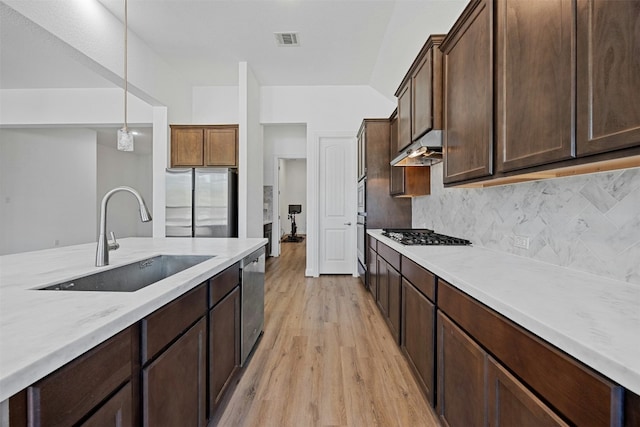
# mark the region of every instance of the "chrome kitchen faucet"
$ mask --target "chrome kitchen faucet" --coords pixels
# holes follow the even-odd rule
[[[109,250],[115,250],[119,248],[119,245],[116,241],[115,234],[111,231],[112,242],[109,242],[106,235],[107,226],[106,222],[107,210],[107,204],[112,195],[118,192],[123,191],[129,192],[135,196],[139,204],[140,217],[142,222],[148,222],[152,220],[152,218],[142,197],[135,189],[129,187],[124,186],[113,189],[106,193],[102,200],[101,205],[99,232],[100,232],[97,244],[96,257],[96,261],[95,265],[99,267],[109,265]]]

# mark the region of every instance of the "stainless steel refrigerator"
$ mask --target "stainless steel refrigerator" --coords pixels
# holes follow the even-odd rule
[[[238,237],[238,214],[237,171],[233,169],[209,168],[166,169],[166,237]]]

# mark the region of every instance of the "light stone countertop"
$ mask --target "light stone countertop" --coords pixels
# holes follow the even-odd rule
[[[454,286],[597,371],[635,393],[640,395],[640,285],[610,279],[577,271],[526,258],[487,249],[470,246],[406,246],[382,236],[382,230],[368,230],[368,234],[404,255]]]
[[[95,243],[10,255],[0,256],[0,403],[35,382],[171,301],[266,244],[266,239],[258,238],[241,239],[227,238],[119,238],[120,250],[110,252],[110,265],[106,267],[95,267]],[[94,273],[151,257],[160,254],[185,255],[216,255],[213,258],[135,292],[51,291],[38,291],[34,289]]]

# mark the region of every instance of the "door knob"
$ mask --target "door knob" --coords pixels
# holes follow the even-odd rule
[[[344,225],[351,226],[352,223],[351,222],[348,222],[344,223]]]

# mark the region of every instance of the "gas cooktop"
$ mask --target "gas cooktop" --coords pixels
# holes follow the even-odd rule
[[[383,235],[404,245],[471,245],[472,243],[468,240],[440,234],[428,229],[383,229]]]

